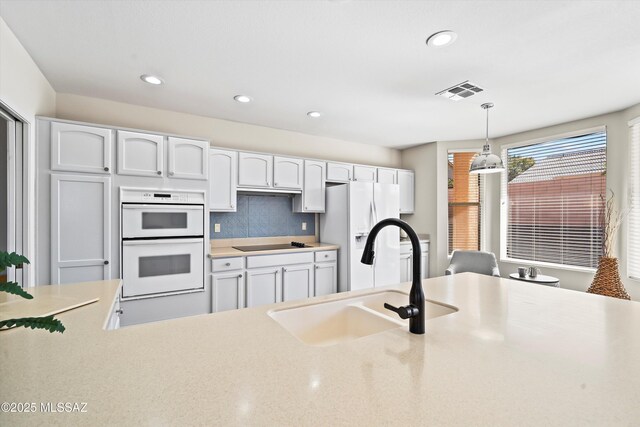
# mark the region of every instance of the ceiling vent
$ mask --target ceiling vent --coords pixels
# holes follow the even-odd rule
[[[440,96],[456,101],[468,98],[474,95],[483,91],[483,89],[474,84],[467,80],[463,82],[444,90],[435,94],[438,96]]]

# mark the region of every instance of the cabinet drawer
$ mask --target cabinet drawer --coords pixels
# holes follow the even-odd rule
[[[333,250],[329,250],[331,251],[319,251],[315,252],[315,262],[323,262],[336,261],[337,259],[337,251]]]
[[[404,241],[400,243],[400,252],[401,254],[410,253],[412,252],[412,248],[411,243],[407,241]],[[421,252],[425,253],[429,251],[429,242],[422,242],[421,240],[420,244]]]
[[[234,257],[232,258],[215,258],[211,260],[212,266],[212,272],[222,272],[235,270],[239,270],[244,268],[244,257]]]
[[[307,263],[313,263],[314,258],[313,256],[313,252],[303,252],[301,253],[289,253],[272,255],[252,256],[247,257],[247,268],[258,268],[274,266],[279,266],[296,264]]]

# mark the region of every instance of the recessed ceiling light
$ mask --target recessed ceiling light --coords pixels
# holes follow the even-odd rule
[[[235,97],[234,95],[234,100],[241,103],[248,103],[252,101],[252,98],[246,95],[236,95]]]
[[[442,47],[447,46],[453,43],[457,39],[457,35],[454,31],[446,30],[445,31],[441,31],[433,34],[428,38],[426,42],[428,46],[437,47]]]
[[[323,114],[317,111],[311,111],[307,113],[308,116],[312,118],[318,118]]]
[[[160,77],[153,75],[148,74],[144,74],[140,76],[140,79],[147,83],[154,85],[160,85],[164,82],[163,81]]]

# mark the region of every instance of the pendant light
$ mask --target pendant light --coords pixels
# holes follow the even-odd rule
[[[486,141],[482,153],[475,157],[470,167],[469,173],[495,173],[504,171],[504,168],[502,160],[499,156],[491,153],[489,143],[489,109],[493,107],[494,103],[485,103],[480,106],[486,111]]]

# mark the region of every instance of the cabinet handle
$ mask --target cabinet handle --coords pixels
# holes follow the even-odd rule
[[[239,273],[238,278],[242,278],[243,276],[244,275],[240,274]]]
[[[321,267],[318,265],[316,265],[315,268],[318,269]]]
[[[274,182],[274,186],[278,186],[278,183],[276,182]]]
[[[230,204],[230,208],[234,208],[234,207],[233,203],[231,206]]]
[[[353,181],[357,181],[357,178],[354,178]]]
[[[104,265],[108,265],[109,263],[109,261],[108,260],[104,260],[103,264],[104,262]]]
[[[168,173],[170,174],[168,175],[173,176],[174,174],[174,172],[172,171]]]
[[[305,206],[304,209],[307,210],[308,208],[309,207]]]
[[[283,272],[287,272],[287,269],[285,268],[283,268]]]
[[[326,254],[324,256],[325,258],[329,258],[327,257],[330,255]]]
[[[156,175],[160,175],[163,173],[160,171],[155,172],[158,174]]]
[[[109,167],[104,167],[104,171],[107,172],[109,171]]]
[[[229,262],[225,263],[225,266],[229,267],[231,264],[232,263]]]
[[[123,313],[123,309],[121,308],[116,310],[115,309],[115,313],[119,315],[122,315]]]

